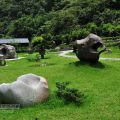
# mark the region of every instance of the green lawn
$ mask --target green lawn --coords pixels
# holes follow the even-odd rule
[[[60,57],[55,53],[47,53],[46,57],[47,58],[43,60],[42,59],[41,64],[48,64],[45,66],[39,66],[37,63],[33,62],[28,62],[27,59],[23,59],[15,61],[9,61],[7,62],[8,66],[2,67],[0,67],[0,83],[7,82],[11,82],[15,81],[18,76],[28,73],[32,73],[43,76],[48,80],[50,91],[51,89],[51,97],[46,103],[40,104],[35,105],[17,110],[9,111],[11,110],[0,110],[0,120],[55,120],[120,120],[120,61],[103,61],[101,60],[99,64],[93,65],[78,62],[78,58],[68,58]],[[56,88],[55,83],[58,81],[70,81],[71,83],[71,87],[79,89],[79,90],[85,94],[85,96],[84,103],[79,107],[78,107],[73,104],[65,105],[62,101],[55,97],[55,92]]]

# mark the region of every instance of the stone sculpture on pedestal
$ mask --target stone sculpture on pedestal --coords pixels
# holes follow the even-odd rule
[[[81,61],[96,62],[98,62],[100,54],[105,51],[106,51],[106,48],[102,41],[102,39],[98,36],[94,34],[90,34],[85,38],[80,40],[76,40],[73,44],[73,49],[76,54],[76,55],[79,59]],[[101,50],[97,50],[101,47],[103,48]]]

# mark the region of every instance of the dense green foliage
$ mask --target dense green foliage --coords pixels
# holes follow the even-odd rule
[[[91,32],[97,34],[101,36],[119,36],[120,34],[120,1],[118,0],[84,0],[86,1],[80,0],[0,0],[0,36],[3,37],[27,37],[31,40],[34,36],[42,36],[45,40],[49,41],[53,40],[58,44],[63,43],[61,42],[69,43],[73,40],[83,38]]]
[[[45,42],[44,44],[44,40],[43,37],[39,36],[38,37],[34,37],[32,40],[32,42],[33,46],[38,47],[38,48],[42,46],[44,46]]]

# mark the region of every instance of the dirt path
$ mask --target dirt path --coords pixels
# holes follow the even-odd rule
[[[17,57],[19,58],[11,59],[6,59],[6,61],[18,60],[25,58],[26,57]]]

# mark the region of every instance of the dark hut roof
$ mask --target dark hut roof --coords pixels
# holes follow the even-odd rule
[[[4,39],[0,39],[0,44],[15,43],[29,43],[29,42],[28,38],[16,38],[10,39],[6,39],[2,38]]]

